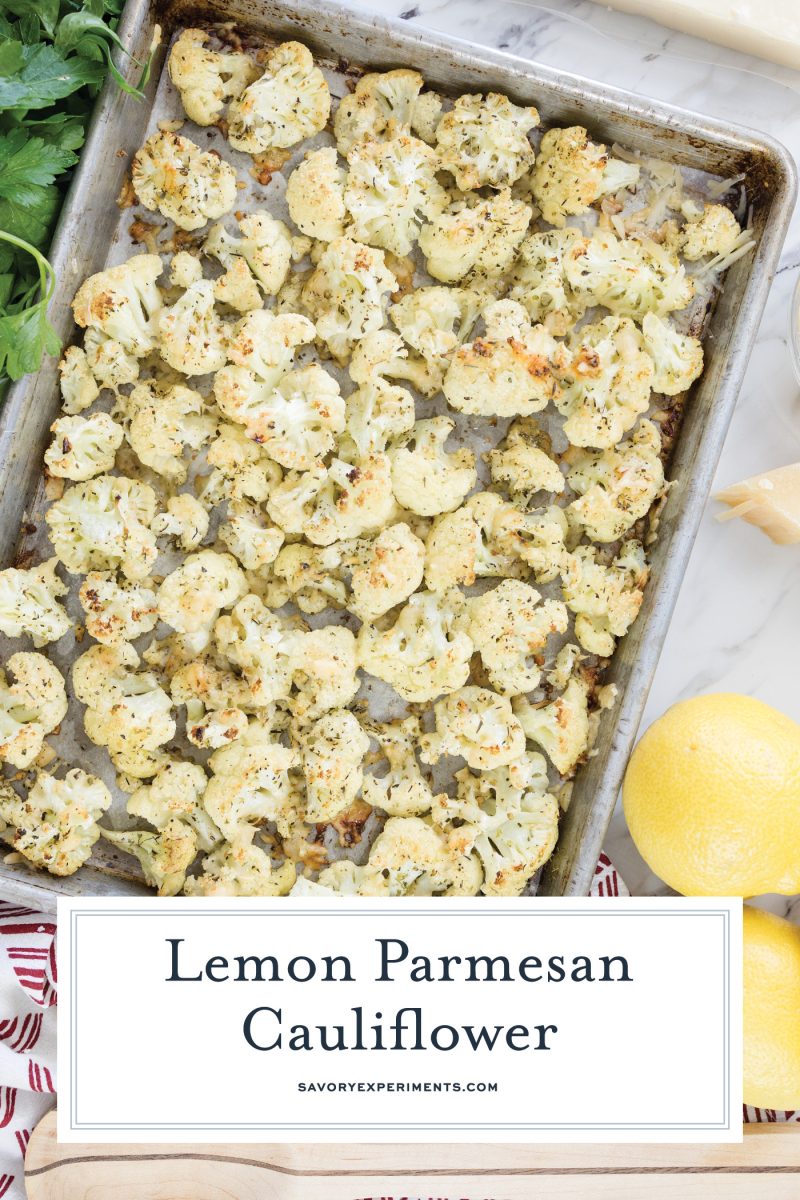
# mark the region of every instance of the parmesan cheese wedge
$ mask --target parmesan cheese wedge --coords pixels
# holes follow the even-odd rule
[[[791,544],[800,542],[800,463],[794,463],[748,479],[717,492],[715,498],[730,506],[728,511],[716,514],[717,521],[725,521],[738,517],[759,528],[776,544]]]

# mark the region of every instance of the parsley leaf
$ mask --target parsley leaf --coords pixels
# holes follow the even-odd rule
[[[105,74],[103,64],[74,55],[66,59],[52,45],[41,43],[29,46],[7,40],[0,48],[0,110],[10,108],[40,109],[68,96],[86,84],[100,84]]]
[[[56,177],[77,161],[77,157],[71,150],[48,144],[40,137],[29,137],[25,130],[20,128],[0,138],[0,199],[11,200],[20,206],[39,205],[42,190],[52,184]]]

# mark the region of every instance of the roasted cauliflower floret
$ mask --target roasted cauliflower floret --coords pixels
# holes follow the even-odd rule
[[[195,497],[188,493],[183,493],[168,499],[165,512],[156,515],[151,524],[151,530],[157,537],[166,536],[174,539],[182,550],[190,551],[198,547],[208,532],[209,516],[202,504]]]
[[[651,240],[618,239],[612,232],[596,229],[592,236],[576,239],[564,258],[564,269],[567,282],[573,293],[586,307],[601,305],[617,315],[641,321],[648,311],[660,316],[686,307],[694,295],[695,286],[673,252]]]
[[[519,560],[529,567],[538,583],[549,583],[564,571],[567,561],[565,538],[568,532],[568,520],[563,509],[556,505],[523,512],[493,493],[479,493],[469,501],[473,514],[480,525],[488,553],[498,566],[504,555]],[[491,571],[484,569],[483,574],[504,574],[513,572],[495,569]]]
[[[355,537],[385,525],[394,509],[389,458],[383,454],[375,454],[354,465],[334,458],[328,467],[319,464],[305,473],[290,472],[281,483],[272,490],[267,506],[268,512],[277,525],[288,534],[303,533],[312,544],[327,546],[333,542]]]
[[[385,812],[390,816],[403,817],[419,815],[430,811],[433,801],[433,793],[418,764],[415,751],[421,735],[419,720],[412,716],[404,720],[382,723],[369,721],[364,723],[363,728],[378,744],[382,755],[376,773],[366,773],[363,780],[362,797],[366,803]],[[383,772],[384,762],[387,769]]]
[[[238,97],[244,89],[258,74],[258,69],[247,54],[229,51],[222,54],[206,47],[210,35],[204,30],[190,27],[182,31],[172,48],[167,62],[171,80],[180,93],[182,105],[188,118],[200,126],[214,125],[222,116],[227,102]]]
[[[223,609],[230,608],[248,592],[247,579],[232,554],[220,554],[210,549],[204,549],[191,554],[172,572],[165,577],[158,590],[158,616],[172,628],[181,633],[199,635],[201,640],[206,635],[210,636],[213,625]]]
[[[348,606],[362,621],[373,621],[406,600],[419,586],[422,581],[426,546],[404,522],[383,529],[374,540],[358,547],[352,567],[352,598]]]
[[[157,889],[159,896],[174,896],[180,892],[186,879],[186,873],[197,855],[197,839],[193,830],[177,819],[172,819],[160,831],[144,830],[132,830],[122,831],[102,829],[102,836],[117,848],[134,857],[138,860],[147,884]]]
[[[70,346],[66,350],[58,365],[63,412],[69,415],[80,413],[91,405],[98,396],[100,390],[90,368],[85,350],[78,346]]]
[[[58,559],[53,557],[38,566],[27,569],[9,568],[0,572],[0,631],[7,637],[15,638],[25,635],[30,636],[37,648],[58,640],[72,627],[72,622],[57,598],[67,593],[67,587],[56,574]]]
[[[534,494],[540,491],[559,493],[564,490],[565,481],[557,462],[553,459],[551,442],[548,436],[532,418],[521,418],[511,425],[504,440],[487,455],[493,482],[508,491],[512,499],[525,505]]]
[[[156,347],[155,321],[162,306],[162,298],[156,282],[164,267],[159,255],[135,255],[124,263],[90,276],[79,288],[72,303],[75,320],[79,326],[100,335],[94,356],[90,355],[88,343],[86,349],[89,366],[98,382],[111,386],[98,372],[92,358],[99,355],[105,341],[109,340],[116,349],[111,354],[142,358]],[[117,383],[131,382],[133,378],[125,378],[124,370]]]
[[[206,811],[227,840],[235,845],[252,843],[258,825],[266,821],[275,821],[279,828],[285,829],[293,810],[294,798],[288,772],[298,761],[297,752],[282,745],[267,731],[254,725],[249,731],[234,743],[213,753],[208,761],[213,774],[207,785],[204,797]]]
[[[295,881],[296,871],[294,864],[288,861],[277,868],[272,865],[269,855],[254,845],[224,843],[202,861],[202,874],[187,879],[184,888],[184,894],[192,896],[274,896],[287,894]]]
[[[566,607],[561,601],[549,599],[541,603],[541,594],[524,581],[506,579],[493,589],[469,600],[469,617],[468,632],[475,648],[480,654],[490,682],[501,694],[512,696],[532,691],[539,685],[544,652],[551,634],[566,632],[568,621]]]
[[[723,205],[715,204],[705,204],[702,213],[697,220],[689,220],[683,228],[680,252],[686,260],[695,261],[708,256],[726,256],[736,249],[740,240],[742,231],[733,213]]]
[[[629,439],[610,449],[600,452],[578,452],[570,456],[570,470],[567,477],[569,485],[580,497],[568,506],[568,514],[592,540],[604,543],[618,540],[646,513],[664,486],[664,472],[660,455],[661,439],[657,428],[651,421],[642,421]]]
[[[396,277],[387,267],[383,251],[346,237],[341,237],[329,242],[302,290],[302,300],[315,322],[318,335],[327,345],[334,358],[342,364],[347,360],[355,343],[366,334],[381,327],[384,320],[384,306],[389,294],[397,289]]]
[[[344,186],[344,202],[352,222],[352,234],[356,239],[402,256],[409,254],[417,241],[422,224],[433,219],[447,207],[450,196],[435,178],[439,164],[435,152],[420,139],[400,134],[386,141],[364,140],[355,144],[347,155],[349,168]]]
[[[160,353],[169,366],[185,375],[203,375],[220,369],[226,363],[226,328],[216,310],[214,285],[211,280],[202,279],[191,284],[173,305],[162,308],[157,319],[160,341]]]
[[[644,551],[639,541],[627,541],[613,562],[606,564],[599,557],[596,547],[579,546],[572,555],[563,582],[563,596],[568,608],[576,614],[575,634],[580,645],[590,653],[605,657],[613,653],[617,639],[626,633],[638,614],[648,573]]]
[[[186,288],[203,278],[203,269],[199,256],[189,251],[179,250],[172,257],[169,268],[169,281],[175,287]]]
[[[440,389],[441,377],[438,371],[431,371],[424,359],[416,355],[409,354],[400,335],[388,329],[380,329],[365,335],[354,347],[348,371],[353,381],[364,387],[387,385],[387,379],[408,381],[424,395],[432,396]]]
[[[396,499],[403,507],[422,516],[431,516],[456,509],[476,483],[475,457],[473,452],[463,447],[451,453],[445,450],[445,444],[454,427],[454,422],[445,416],[440,416],[417,422],[401,443],[390,451],[392,485]]]
[[[372,846],[368,863],[362,870],[359,894],[379,895],[381,886],[387,886],[389,895],[476,895],[482,881],[482,873],[477,857],[461,853],[457,843],[453,844],[445,834],[420,817],[391,817]],[[376,882],[382,878],[386,881],[384,885]]]
[[[273,488],[281,479],[281,471],[257,443],[248,438],[242,426],[221,422],[217,436],[208,449],[206,459],[213,472],[203,480],[200,498],[204,505],[211,507],[226,500],[251,500],[258,503],[265,501]]]
[[[548,130],[543,136],[531,176],[531,189],[545,221],[554,226],[564,227],[567,216],[581,214],[602,197],[636,185],[640,174],[640,166],[611,157],[605,146],[591,141],[585,128],[573,126]]]
[[[309,152],[288,178],[285,196],[291,218],[304,235],[323,241],[332,241],[344,235],[348,217],[344,199],[346,172],[338,163],[336,150],[331,147],[324,147]]]
[[[84,336],[84,349],[88,365],[100,389],[107,388],[116,393],[125,385],[132,383],[138,378],[140,367],[138,358],[124,348],[120,341],[109,337],[98,328],[89,325]]]
[[[187,707],[186,736],[191,743],[201,749],[215,750],[231,744],[243,735],[248,727],[248,719],[243,710],[233,707],[206,712],[201,701],[193,703],[189,700]]]
[[[522,726],[526,737],[544,750],[551,762],[562,775],[571,774],[578,762],[590,747],[590,723],[588,711],[588,687],[583,679],[573,676],[567,684],[565,691],[550,702],[534,705],[522,696],[514,702],[514,711]]]
[[[88,417],[68,416],[58,418],[50,428],[54,438],[44,455],[45,466],[50,475],[76,481],[86,481],[94,476],[111,470],[114,466],[116,452],[123,440],[123,429],[107,413],[99,412]]]
[[[87,632],[99,642],[113,647],[124,641],[132,641],[155,628],[158,618],[155,592],[144,584],[118,580],[113,572],[92,572],[88,574],[82,583],[79,593],[80,602],[86,616],[85,623]]]
[[[311,52],[299,42],[290,41],[278,45],[268,55],[262,76],[252,83],[230,104],[228,112],[228,139],[233,148],[252,154],[260,154],[272,148],[285,149],[321,131],[329,118],[331,102],[330,94],[322,73],[314,64]]]
[[[345,427],[340,439],[339,452],[342,457],[358,462],[373,454],[384,452],[391,443],[401,438],[412,430],[415,422],[415,403],[412,395],[406,388],[390,384],[380,377],[373,382],[364,383],[351,392],[345,402]]]
[[[527,230],[533,212],[528,205],[513,198],[508,188],[492,198],[480,201],[472,207],[460,202],[440,214],[420,231],[419,246],[426,259],[427,269],[434,278],[445,283],[456,283],[462,280],[499,276],[510,266]]]
[[[539,113],[533,106],[525,108],[514,105],[504,94],[488,93],[485,98],[479,94],[467,94],[456,98],[452,109],[441,118],[436,130],[437,144],[441,167],[452,174],[459,189],[466,191],[487,185],[498,188],[513,184],[534,163],[534,150],[528,136],[529,131],[539,125]]]
[[[299,740],[302,765],[306,786],[306,804],[305,819],[312,823],[326,823],[353,802],[361,789],[363,778],[362,761],[369,748],[369,737],[361,728],[354,714],[343,709],[336,709],[326,713],[301,733]]]
[[[464,630],[466,600],[457,587],[443,592],[416,591],[401,610],[392,626],[382,631],[367,623],[362,624],[358,637],[359,663],[366,671],[390,684],[405,701],[423,703],[462,687],[469,675],[469,663],[473,650],[472,641]]]
[[[666,321],[651,313],[647,313],[642,323],[644,347],[651,358],[655,369],[652,384],[653,390],[666,395],[676,395],[688,389],[692,382],[701,375],[704,362],[703,347],[700,340],[680,333]]]
[[[349,552],[353,542],[333,543],[328,546],[311,546],[303,542],[295,542],[283,547],[278,554],[273,565],[273,574],[279,585],[304,614],[318,614],[330,606],[343,608],[347,601],[347,588],[344,577],[346,569],[349,565]],[[274,608],[282,604],[272,604]]]
[[[233,365],[227,365],[218,371],[214,383],[215,398],[222,412],[232,420],[245,425],[248,436],[262,444],[272,439],[276,447],[288,454],[296,441],[294,453],[301,453],[304,438],[313,441],[315,420],[319,437],[329,450],[333,444],[333,438],[323,419],[329,415],[328,425],[340,429],[344,410],[336,382],[315,363],[292,372],[295,351],[314,338],[314,326],[304,317],[293,314],[274,314],[263,309],[249,313],[234,325],[228,347],[228,355]],[[292,402],[305,413],[304,435],[299,437],[290,425]]]
[[[182,485],[187,478],[188,466],[183,456],[186,450],[196,451],[210,439],[216,431],[216,420],[203,412],[203,399],[200,393],[181,384],[167,384],[148,379],[137,384],[130,393],[117,407],[117,415],[124,414],[128,419],[127,441],[142,463],[174,485]]]
[[[49,535],[57,556],[71,573],[83,574],[94,569],[105,570],[121,569],[126,577],[133,581],[142,580],[148,575],[157,556],[156,540],[149,526],[155,514],[156,498],[152,488],[136,480],[102,475],[84,483],[77,484],[67,490],[61,499],[52,504],[45,514]]]
[[[652,360],[645,350],[642,335],[629,318],[610,316],[577,330],[562,347],[563,355],[560,368],[563,390],[554,403],[565,417],[564,432],[574,445],[602,449],[613,447],[648,408],[654,376]]]
[[[237,238],[229,234],[221,223],[211,227],[203,245],[203,253],[214,258],[229,272],[239,264],[245,265],[266,295],[275,296],[285,281],[292,262],[293,244],[292,235],[285,224],[263,209],[237,217],[241,236]],[[260,308],[260,303],[248,304],[247,308]]]
[[[505,507],[501,498],[493,493],[477,493],[456,511],[436,517],[426,542],[425,581],[430,590],[439,591],[457,584],[472,585],[478,577],[527,575],[527,568],[512,550],[500,548],[497,541],[495,525],[500,528],[500,517]]]
[[[268,455],[287,469],[308,470],[334,448],[337,435],[345,426],[345,403],[341,396],[337,381],[319,365],[313,363],[286,373],[271,391],[256,382],[250,384],[250,392],[239,374],[233,388],[236,399],[232,402],[230,389],[225,392],[225,406],[229,415],[246,414],[246,433],[263,446]],[[220,398],[224,395],[218,382],[215,387]],[[228,368],[232,372],[241,372],[243,368]]]
[[[246,570],[259,570],[274,561],[285,539],[283,532],[266,521],[259,507],[245,501],[230,501],[228,507],[227,520],[219,526],[219,537]]]
[[[565,256],[581,237],[580,230],[570,227],[561,229],[533,233],[522,242],[518,256],[511,270],[511,287],[507,297],[520,303],[525,307],[532,322],[542,322],[553,335],[564,336],[585,312],[586,302],[574,294],[566,278],[564,264]]]
[[[193,830],[197,838],[198,849],[208,852],[221,842],[220,832],[206,812],[202,802],[208,779],[202,767],[194,763],[177,761],[169,763],[158,772],[150,784],[140,786],[130,797],[127,803],[127,810],[130,815],[145,820],[157,830],[164,830],[172,821],[177,821]]]
[[[138,199],[149,210],[159,212],[182,230],[193,231],[231,210],[236,200],[236,175],[233,167],[217,154],[203,150],[188,138],[166,130],[160,130],[150,136],[133,158],[131,174],[132,185]]]
[[[389,315],[405,342],[423,358],[438,390],[452,353],[467,339],[480,311],[481,297],[471,289],[439,286],[416,288],[390,307]]]
[[[220,653],[243,674],[250,696],[212,687],[204,700],[210,708],[222,707],[227,704],[264,708],[277,700],[288,699],[291,688],[293,663],[292,658],[294,642],[290,640],[291,631],[284,620],[269,610],[255,594],[249,594],[236,604],[231,613],[218,619],[214,628],[215,643]],[[173,679],[173,696],[175,696],[175,683]]]
[[[12,847],[33,865],[58,876],[72,875],[86,862],[100,836],[97,820],[111,805],[111,795],[100,779],[74,768],[62,780],[40,771],[23,799],[6,783],[0,784],[0,820],[8,826],[2,835]]]
[[[329,625],[318,629],[295,633],[288,641],[291,657],[292,682],[296,692],[289,704],[294,715],[303,720],[312,720],[332,709],[345,707],[353,700],[359,688],[357,669],[359,664],[355,637],[349,630],[340,626]]]
[[[432,142],[442,107],[441,98],[434,92],[421,93],[425,82],[421,75],[412,70],[398,69],[383,73],[369,73],[358,81],[352,94],[345,96],[340,102],[335,114],[333,126],[339,152],[346,158],[354,145],[364,140],[378,139],[396,132],[412,132],[425,141]]]
[[[558,398],[560,391],[554,372],[558,344],[542,325],[532,327],[522,305],[510,300],[500,300],[489,305],[484,309],[485,334],[455,351],[446,373],[442,388],[450,406],[467,414],[507,416],[529,415],[545,408],[549,401]]]
[[[468,686],[436,702],[434,706],[436,731],[423,736],[420,742],[420,757],[424,763],[434,763],[444,756],[463,757],[471,768],[483,770],[504,766],[520,757],[525,752],[525,737],[522,727],[512,711],[510,700],[485,688]]]
[[[29,767],[38,756],[43,747],[44,737],[57,728],[66,715],[67,703],[64,681],[58,669],[41,653],[19,652],[8,658],[5,671],[0,670],[0,760],[20,769]]]

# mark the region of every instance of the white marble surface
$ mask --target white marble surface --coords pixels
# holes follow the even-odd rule
[[[508,51],[530,59],[765,131],[782,141],[800,160],[800,73],[674,32],[645,19],[614,12],[586,0],[431,0],[349,0],[353,7],[404,19],[409,23]],[[755,695],[800,720],[800,547],[776,547],[754,529],[736,521],[719,527],[712,516],[720,508],[712,500],[707,507],[644,717],[643,729],[675,701],[704,692],[733,691]],[[794,378],[788,342],[791,294],[800,273],[800,211],[793,221],[717,473],[717,487],[760,471],[800,459],[800,387]],[[655,893],[662,887],[638,856],[618,812],[610,830],[606,848],[635,894]],[[793,906],[784,898],[776,898],[767,904],[782,914]],[[800,921],[800,897],[793,913]]]

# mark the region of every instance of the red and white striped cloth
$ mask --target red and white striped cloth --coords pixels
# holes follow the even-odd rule
[[[14,904],[0,901],[0,1200],[25,1200],[22,1164],[31,1131],[55,1101],[56,1027],[57,980],[55,954],[55,919]],[[628,890],[605,853],[598,862],[591,894],[600,897],[629,895]],[[800,1121],[800,1111],[788,1113],[744,1107],[744,1122]]]

